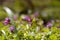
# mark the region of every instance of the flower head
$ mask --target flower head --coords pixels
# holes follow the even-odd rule
[[[10,30],[12,33],[15,29],[15,27],[14,26],[10,26]]]
[[[46,26],[48,27],[52,27],[54,25],[50,22],[48,22]]]
[[[29,22],[31,22],[31,18],[28,16],[27,16],[23,19]]]
[[[15,14],[13,18],[15,20],[17,20],[17,16]]]
[[[8,21],[4,21],[3,23],[4,25],[8,25],[10,23]]]
[[[8,25],[10,23],[10,19],[9,18],[5,18],[4,22],[3,23],[4,25]]]
[[[6,21],[10,22],[10,19],[9,18],[5,18],[5,22]]]

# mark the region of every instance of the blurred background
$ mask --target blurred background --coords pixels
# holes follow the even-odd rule
[[[0,0],[0,20],[3,20],[6,16],[7,18],[7,12],[2,8],[5,6],[11,9],[12,12],[13,10],[14,14],[22,15],[20,14],[26,14],[27,15],[28,14],[29,15],[29,13],[27,13],[28,10],[32,11],[30,14],[34,14],[33,13],[33,12],[38,11],[39,11],[41,18],[44,19],[44,18],[49,19],[53,18],[54,19],[60,19],[60,0]]]

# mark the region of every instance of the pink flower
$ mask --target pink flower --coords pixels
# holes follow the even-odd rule
[[[8,25],[10,23],[10,19],[9,18],[5,18],[5,21],[3,23],[4,25]]]
[[[48,22],[46,26],[48,27],[52,27],[54,25],[50,22]]]
[[[5,18],[5,22],[6,21],[10,22],[10,19],[9,18]]]
[[[4,21],[3,23],[4,25],[8,25],[10,23],[8,21]]]
[[[10,30],[12,33],[15,29],[15,27],[14,26],[10,26]]]
[[[28,16],[27,16],[23,19],[29,22],[31,22],[31,18]]]
[[[13,18],[15,20],[17,20],[17,16],[15,14]]]

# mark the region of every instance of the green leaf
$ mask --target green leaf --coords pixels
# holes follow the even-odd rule
[[[53,34],[49,36],[50,40],[57,40],[57,36]]]

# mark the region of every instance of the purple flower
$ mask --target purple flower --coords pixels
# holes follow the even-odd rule
[[[46,26],[48,27],[52,27],[53,26],[51,22],[48,22]]]
[[[17,20],[17,16],[15,14],[13,18],[15,20]]]
[[[9,18],[5,18],[5,22],[6,21],[10,22],[10,19]]]
[[[31,22],[31,18],[28,16],[27,16],[23,19],[29,22]]]
[[[4,25],[8,25],[10,23],[8,21],[4,21],[3,23]]]
[[[10,23],[10,19],[9,18],[5,18],[5,21],[3,23],[4,25],[8,25]]]
[[[10,30],[12,33],[15,29],[15,27],[14,26],[10,26]]]

